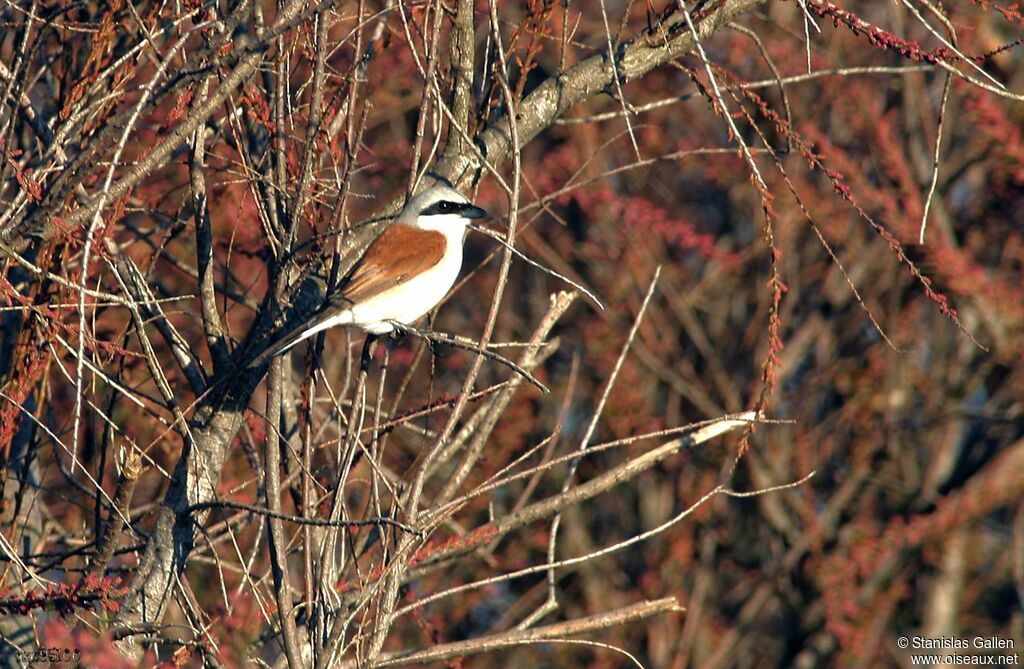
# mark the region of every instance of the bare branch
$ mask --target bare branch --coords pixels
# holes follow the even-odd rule
[[[684,611],[674,597],[644,602],[603,613],[526,630],[512,630],[465,641],[438,645],[427,650],[390,653],[381,653],[373,667],[399,666],[432,662],[478,654],[501,648],[545,642],[573,635],[597,631],[667,613]],[[340,666],[346,668],[356,666],[350,662]]]

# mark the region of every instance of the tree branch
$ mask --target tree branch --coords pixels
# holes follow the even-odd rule
[[[666,613],[684,611],[673,596],[665,599],[643,602],[607,612],[573,620],[522,630],[511,630],[464,641],[438,645],[425,650],[382,653],[372,666],[379,668],[433,662],[487,652],[501,648],[537,643],[605,629],[618,625],[630,623]],[[340,665],[340,669],[348,669],[356,665],[350,661]]]

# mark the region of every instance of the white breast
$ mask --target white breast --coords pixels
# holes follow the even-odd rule
[[[383,292],[351,308],[352,323],[373,334],[387,334],[394,329],[391,321],[409,325],[426,314],[446,295],[458,276],[462,262],[462,242],[464,227],[442,224],[425,229],[434,229],[444,234],[447,242],[446,252],[441,261],[430,269],[400,285]]]

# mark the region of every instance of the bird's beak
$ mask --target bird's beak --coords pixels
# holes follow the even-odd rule
[[[465,218],[474,219],[484,218],[488,216],[488,212],[482,208],[474,205],[469,205],[459,213]]]

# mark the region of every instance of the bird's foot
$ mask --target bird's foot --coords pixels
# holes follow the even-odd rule
[[[407,326],[396,321],[391,321],[392,329],[388,334],[388,345],[392,346],[408,335],[409,331]]]

